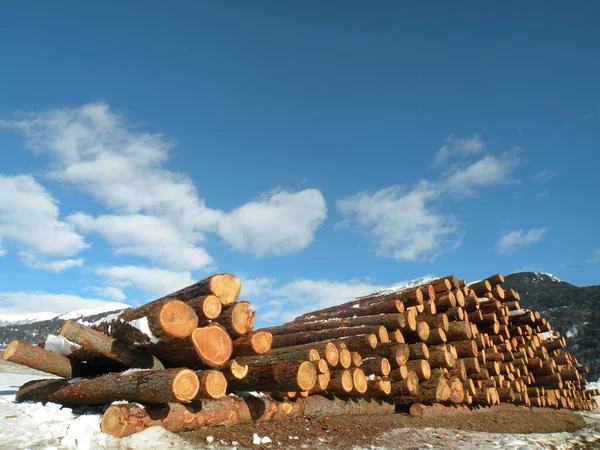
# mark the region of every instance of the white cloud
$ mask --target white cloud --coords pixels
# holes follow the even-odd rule
[[[134,287],[158,297],[175,291],[194,283],[195,281],[189,271],[182,271],[178,272],[155,268],[136,266],[109,266],[97,269],[96,273],[107,280],[108,284],[115,286],[122,289],[128,287]]]
[[[7,250],[2,246],[2,240],[0,236],[0,257],[2,257],[6,255],[7,254]]]
[[[60,314],[78,309],[85,309],[102,307],[112,303],[103,300],[91,298],[83,298],[75,295],[65,294],[53,294],[39,291],[33,292],[0,292],[0,314],[22,314],[35,312],[39,312],[40,310],[49,311]]]
[[[312,243],[316,230],[321,226],[326,216],[326,210],[325,201],[320,191],[312,188],[295,193],[280,191],[262,196],[259,200],[244,204],[223,217],[219,224],[218,233],[222,238],[237,250],[244,251],[260,256],[269,255],[282,255],[296,252],[308,246]]]
[[[600,248],[598,249],[596,249],[596,250],[591,258],[586,261],[586,263],[595,263],[600,262]]]
[[[84,213],[78,213],[71,216],[66,219],[79,230],[85,232],[94,232],[98,233],[111,244],[117,246],[117,253],[130,254],[148,258],[155,262],[164,264],[171,268],[183,270],[187,269],[194,270],[208,266],[213,260],[204,248],[194,246],[191,242],[198,239],[197,235],[186,236],[185,231],[176,228],[174,223],[165,218],[138,214],[132,215],[104,215],[93,217]]]
[[[110,298],[119,301],[124,301],[127,297],[124,292],[120,289],[113,287],[107,286],[109,287],[95,287],[91,288],[92,292],[101,297],[106,298]]]
[[[557,171],[553,170],[543,170],[538,172],[530,178],[532,179],[532,180],[538,183],[543,184],[548,182],[555,178],[558,174]]]
[[[76,233],[70,225],[60,220],[59,215],[58,201],[47,191],[30,175],[24,175],[10,176],[0,175],[0,234],[0,238],[16,242],[34,251],[50,256],[63,257],[74,255],[88,246],[82,236]]]
[[[263,278],[249,279],[241,278],[242,284],[242,289],[240,294],[240,298],[258,297],[268,292],[274,284],[275,284],[276,280],[272,278]]]
[[[457,224],[454,219],[436,212],[432,204],[438,195],[436,188],[430,183],[423,181],[414,189],[405,193],[396,187],[385,188],[373,194],[363,192],[352,197],[339,200],[337,204],[339,210],[347,219],[345,225],[355,222],[377,241],[377,254],[401,260],[434,259],[444,248],[460,245],[460,240],[457,235]]]
[[[453,195],[459,197],[474,195],[478,187],[490,186],[502,184],[509,184],[515,181],[513,177],[513,171],[520,163],[519,149],[514,149],[504,153],[499,157],[489,155],[464,168],[456,166],[452,171],[441,183],[443,189]]]
[[[263,195],[258,201],[250,202],[235,209],[230,213],[207,207],[190,177],[164,168],[173,144],[161,135],[139,132],[128,125],[124,118],[112,112],[106,103],[90,103],[77,108],[64,108],[26,115],[15,121],[0,121],[0,126],[20,130],[26,137],[28,147],[37,152],[49,154],[54,162],[50,175],[53,179],[70,184],[90,195],[98,202],[110,210],[111,214],[93,217],[83,212],[72,216],[70,221],[83,231],[98,233],[116,247],[118,252],[138,255],[175,270],[193,270],[205,267],[213,261],[206,250],[197,245],[204,242],[206,233],[216,233],[235,249],[260,256],[285,254],[299,251],[312,243],[315,231],[322,223],[326,214],[325,203],[319,190],[308,189],[295,193],[282,191]],[[147,226],[147,231],[138,226]],[[154,240],[149,239],[152,232]]]
[[[455,156],[460,156],[464,157],[475,154],[481,153],[485,149],[485,144],[480,135],[472,135],[474,136],[463,138],[459,138],[452,136],[447,137],[444,141],[444,145],[437,152],[434,164],[439,165],[445,164],[451,158]]]
[[[498,252],[505,254],[509,254],[513,253],[522,247],[541,241],[544,235],[549,230],[546,228],[532,228],[526,232],[522,229],[512,231],[501,236],[497,244]]]
[[[57,273],[77,267],[83,267],[83,258],[47,261],[39,260],[36,256],[31,253],[22,251],[23,252],[19,252],[19,257],[22,263],[31,268],[50,272]]]

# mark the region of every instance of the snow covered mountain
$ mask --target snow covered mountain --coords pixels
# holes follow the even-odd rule
[[[76,310],[59,315],[51,312],[45,312],[17,315],[0,315],[0,347],[5,347],[11,340],[21,340],[28,343],[34,344],[38,343],[40,339],[44,338],[49,334],[58,334],[62,326],[66,320],[76,320],[86,324],[94,322],[114,313],[130,308],[130,306],[122,303],[112,302],[98,308],[84,309]]]

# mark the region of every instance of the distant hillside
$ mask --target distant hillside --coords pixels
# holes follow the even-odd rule
[[[69,319],[75,319],[83,323],[88,324],[104,318],[110,315],[117,314],[130,307],[120,303],[112,303],[101,308],[78,310],[53,317],[49,319],[45,319],[44,315],[52,313],[42,313],[32,322],[35,315],[29,314],[26,320],[18,316],[12,316],[13,323],[6,324],[6,321],[10,320],[11,316],[3,316],[4,322],[0,328],[0,348],[6,347],[12,340],[20,340],[34,345],[49,334],[58,334],[65,321]]]
[[[513,288],[521,294],[521,304],[527,308],[540,311],[551,323],[554,329],[567,337],[568,348],[584,365],[589,365],[591,370],[589,380],[594,381],[600,378],[600,286],[578,287],[557,278],[549,274],[529,272],[522,272],[505,276],[504,289]]]

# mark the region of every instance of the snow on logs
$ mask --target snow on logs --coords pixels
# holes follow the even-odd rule
[[[51,343],[59,340],[62,350],[47,344],[45,349],[15,341],[8,346],[3,358],[60,376],[68,380],[43,380],[23,385],[17,396],[17,400],[52,401],[66,405],[105,404],[124,399],[135,403],[110,405],[103,416],[102,431],[115,436],[126,436],[156,424],[175,432],[202,427],[279,420],[300,416],[317,417],[336,414],[391,413],[396,406],[411,406],[411,415],[422,416],[448,411],[448,404],[457,405],[452,411],[472,405],[491,405],[503,402],[526,405],[584,409],[595,409],[594,391],[585,391],[585,368],[565,350],[566,342],[539,313],[523,309],[518,292],[500,287],[504,279],[500,273],[470,285],[452,275],[409,288],[386,290],[318,311],[309,312],[284,325],[253,331],[255,316],[248,302],[238,301],[241,284],[232,274],[218,274],[90,327],[67,320],[59,336],[47,340]]]

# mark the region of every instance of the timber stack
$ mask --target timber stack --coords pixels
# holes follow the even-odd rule
[[[62,378],[28,382],[18,391],[17,401],[55,402],[67,406],[108,405],[102,420],[102,431],[117,436],[126,436],[156,424],[176,432],[212,426],[342,414],[391,413],[404,407],[417,416],[440,410],[452,405],[459,409],[509,402],[518,405],[586,410],[597,408],[594,390],[586,390],[583,376],[588,370],[565,350],[566,342],[539,313],[522,308],[518,292],[502,289],[503,276],[498,274],[470,285],[452,275],[414,286],[391,289],[303,315],[284,325],[254,330],[255,315],[248,302],[238,300],[242,283],[232,274],[219,274],[89,327],[74,321],[66,321],[59,336],[48,336],[39,347],[15,341],[8,346],[3,358]]]

